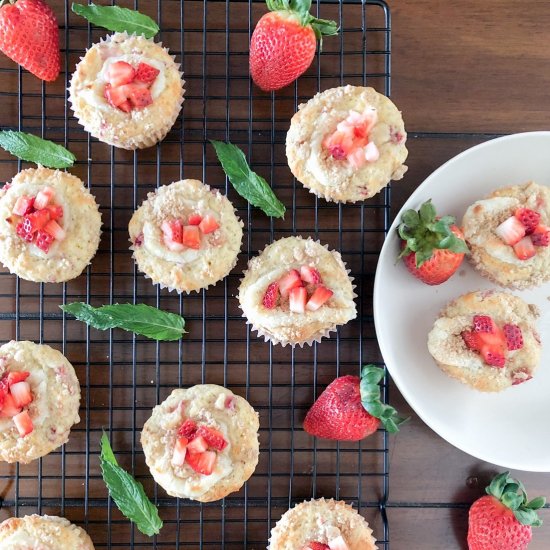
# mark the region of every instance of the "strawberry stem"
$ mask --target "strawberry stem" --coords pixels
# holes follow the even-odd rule
[[[401,417],[395,409],[381,400],[381,393],[379,384],[385,375],[385,370],[373,365],[367,365],[362,368],[360,386],[361,400],[364,408],[373,417],[378,418],[389,433],[395,433],[399,431],[399,426],[410,419]]]

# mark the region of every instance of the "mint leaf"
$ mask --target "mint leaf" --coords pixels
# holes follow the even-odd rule
[[[120,304],[106,305],[96,308],[81,301],[59,306],[63,311],[71,314],[81,321],[86,323],[96,329],[103,330],[118,328],[157,340],[171,341],[180,339],[185,332],[185,320],[179,315],[163,311],[145,304]]]
[[[5,131],[0,131],[0,146],[12,154],[23,160],[42,165],[51,168],[66,168],[72,166],[76,158],[72,153],[62,146],[36,136],[27,133],[16,131],[7,130]]]
[[[102,476],[111,497],[123,515],[133,522],[140,531],[148,536],[152,536],[159,533],[163,523],[156,507],[148,498],[142,484],[138,482],[122,468],[118,465],[107,436],[104,432],[101,439],[100,465],[102,472]]]
[[[243,151],[233,144],[212,140],[211,141],[223,169],[237,193],[253,205],[263,210],[265,214],[272,217],[283,218],[286,210],[284,205],[277,198],[266,180],[250,169]]]
[[[125,8],[118,6],[101,6],[93,4],[83,5],[73,3],[71,8],[74,13],[83,17],[93,24],[107,29],[111,31],[141,34],[147,38],[153,38],[159,31],[159,27],[155,21],[148,16],[143,14],[138,11]]]

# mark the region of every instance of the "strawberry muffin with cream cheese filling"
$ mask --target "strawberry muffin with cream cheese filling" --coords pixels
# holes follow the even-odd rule
[[[73,367],[60,352],[46,345],[36,344],[29,341],[12,341],[0,347],[0,459],[9,462],[28,463],[47,454],[67,442],[71,427],[80,421],[78,413],[80,401],[80,386]]]
[[[163,139],[176,121],[183,102],[184,86],[180,66],[162,45],[142,36],[115,33],[91,47],[78,64],[71,80],[69,91],[69,99],[76,117],[85,130],[101,141],[128,150],[150,147]]]
[[[58,516],[40,515],[35,514],[19,518],[8,518],[0,524],[0,549],[5,550],[25,550],[29,549],[40,550],[94,550],[94,546],[86,531],[70,522],[66,519]]]
[[[536,324],[539,313],[536,306],[525,302],[520,298],[509,293],[491,290],[472,292],[461,296],[448,304],[442,311],[428,336],[428,349],[441,370],[447,374],[478,390],[486,392],[499,392],[511,386],[521,384],[531,379],[540,362],[541,343]]]
[[[246,400],[227,389],[213,384],[203,384],[184,389],[175,389],[167,399],[153,409],[152,415],[144,425],[141,438],[147,464],[155,481],[164,488],[169,495],[205,502],[218,500],[233,492],[238,491],[254,472],[259,459],[259,443],[258,438],[259,422],[258,415]]]
[[[187,179],[164,186],[151,193],[131,218],[129,225],[131,248],[139,269],[156,284],[181,293],[200,290],[216,283],[225,277],[235,267],[242,240],[242,222],[236,215],[232,203],[216,189],[212,189],[198,180]]]
[[[400,180],[408,168],[404,164],[408,154],[405,144],[407,136],[401,114],[391,100],[371,88],[348,85],[320,92],[305,104],[301,105],[297,113],[293,116],[286,140],[286,152],[290,168],[295,177],[314,194],[329,201],[340,202],[355,202],[367,199],[375,195],[392,180]]]
[[[275,344],[303,346],[326,337],[340,325],[344,324],[356,317],[354,286],[340,254],[315,241],[297,236],[280,239],[269,245],[256,257],[250,260],[240,285],[238,298],[244,315],[254,331]]]
[[[95,200],[79,178],[69,173],[40,166],[22,171],[0,190],[0,261],[13,273],[29,281],[58,283],[73,279],[81,274],[96,253],[100,240],[101,216]]]
[[[284,513],[271,532],[268,550],[376,550],[376,540],[368,523],[358,512],[344,502],[321,498],[303,502]]]
[[[529,182],[524,184],[498,189],[486,198],[477,201],[467,209],[463,219],[463,232],[471,251],[470,259],[473,265],[479,272],[501,286],[520,289],[538,286],[550,280],[550,187]]]

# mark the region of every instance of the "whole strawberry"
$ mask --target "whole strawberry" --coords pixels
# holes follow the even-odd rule
[[[398,233],[402,240],[402,250],[398,258],[403,258],[406,267],[413,275],[428,285],[437,285],[443,283],[453,275],[460,265],[468,248],[464,240],[462,231],[454,224],[455,220],[452,216],[437,217],[433,204],[429,200],[422,204],[419,211],[408,210],[403,214],[401,223],[398,228]]]
[[[46,81],[52,81],[56,79],[60,71],[59,33],[56,18],[51,8],[41,0],[11,0],[0,7],[0,50],[13,60],[39,78]]]
[[[406,420],[399,417],[395,409],[381,401],[379,382],[384,378],[384,370],[368,364],[362,369],[361,377],[349,375],[336,378],[317,399],[307,413],[303,425],[304,430],[312,435],[325,439],[358,441],[375,432],[381,424],[391,433],[398,432],[399,426]]]
[[[261,18],[256,26],[252,35],[250,47],[250,72],[253,80],[263,91],[273,91],[284,87],[291,83],[304,73],[311,64],[315,54],[317,40],[321,40],[323,35],[335,35],[338,31],[337,24],[333,21],[318,19],[310,14],[311,0],[265,0],[270,11]]]
[[[469,512],[468,546],[469,550],[526,550],[532,537],[532,526],[540,526],[542,522],[535,511],[545,505],[545,497],[537,497],[528,503],[525,489],[521,482],[509,476],[509,472],[505,472],[496,476],[486,489],[487,495],[480,498],[473,503]]]

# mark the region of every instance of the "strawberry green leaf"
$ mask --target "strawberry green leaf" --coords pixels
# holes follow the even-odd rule
[[[524,525],[529,525],[535,527],[542,525],[542,520],[538,517],[537,513],[533,510],[523,508],[521,509],[513,510],[514,515],[519,522]]]
[[[21,159],[27,161],[51,168],[66,168],[72,166],[77,158],[72,153],[62,146],[52,142],[27,133],[16,131],[7,130],[5,131],[0,131],[0,147]]]
[[[535,498],[525,505],[525,507],[530,509],[535,510],[542,508],[545,504],[546,502],[546,498],[544,497],[540,496]]]
[[[430,223],[434,221],[436,216],[436,212],[434,207],[430,200],[422,204],[419,211],[420,220],[425,224]]]
[[[154,37],[159,31],[159,27],[155,21],[148,16],[143,14],[138,11],[125,8],[118,6],[102,6],[93,4],[83,5],[73,3],[71,8],[74,13],[83,17],[93,24],[107,29],[111,31],[141,34],[148,38]]]

